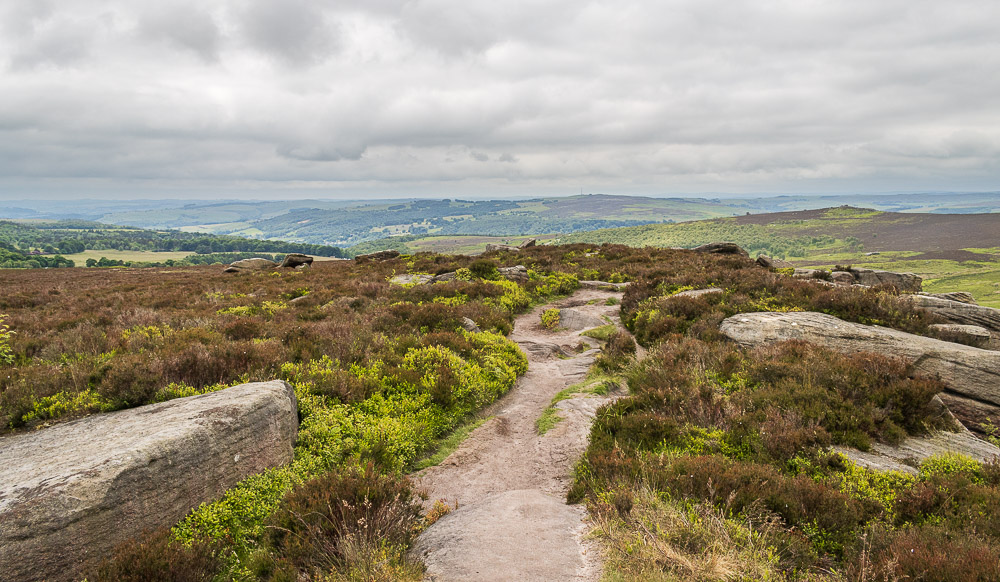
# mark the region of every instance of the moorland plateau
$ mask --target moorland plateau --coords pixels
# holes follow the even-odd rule
[[[422,507],[408,473],[437,462],[470,430],[478,412],[514,388],[529,364],[519,345],[507,338],[517,314],[572,293],[585,281],[629,282],[620,298],[610,298],[627,330],[595,328],[603,349],[595,359],[586,386],[627,387],[627,393],[597,411],[586,450],[575,467],[566,498],[587,508],[608,580],[1000,580],[1000,464],[956,454],[935,455],[891,471],[871,470],[839,451],[870,451],[960,427],[935,397],[951,387],[888,353],[845,353],[800,340],[741,347],[719,329],[726,318],[755,312],[816,312],[851,322],[932,337],[940,320],[888,286],[842,286],[797,278],[758,265],[745,255],[581,242],[492,252],[476,257],[422,253],[383,260],[318,262],[308,269],[278,269],[228,274],[217,266],[98,269],[4,270],[0,303],[0,430],[20,436],[77,418],[217,391],[246,381],[282,379],[294,389],[299,421],[292,462],[244,479],[218,498],[194,508],[182,521],[120,546],[106,558],[76,566],[92,580],[418,580],[425,568],[408,549],[417,535],[454,508],[441,504]],[[397,274],[451,275],[436,283],[393,285]],[[536,325],[559,334],[559,317],[544,309]],[[546,410],[539,433],[559,424],[559,413]],[[995,426],[976,426],[985,442],[996,437]]]

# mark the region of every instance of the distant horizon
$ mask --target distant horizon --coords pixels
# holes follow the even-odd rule
[[[320,201],[348,201],[352,202],[406,200],[521,200],[557,198],[570,198],[576,196],[606,196],[628,198],[685,199],[705,200],[722,199],[730,200],[780,198],[814,198],[904,196],[995,195],[1000,196],[1000,189],[992,190],[952,190],[869,191],[821,192],[760,192],[746,193],[722,192],[654,194],[594,192],[559,194],[478,196],[469,194],[461,195],[389,195],[373,197],[325,196],[312,195],[273,197],[262,196],[246,197],[226,197],[212,198],[173,196],[131,198],[127,199],[111,197],[90,196],[86,197],[36,197],[31,200],[16,198],[5,198],[0,192],[0,207],[32,206],[48,202],[103,203],[121,203],[144,204],[160,202],[182,202],[197,206],[225,203],[243,203],[252,204],[273,202]]]

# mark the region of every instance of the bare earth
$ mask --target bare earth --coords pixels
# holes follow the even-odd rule
[[[496,415],[481,426],[446,460],[413,476],[419,486],[428,492],[430,502],[442,500],[457,508],[434,524],[419,539],[413,551],[428,565],[427,579],[436,582],[465,581],[590,581],[599,579],[601,568],[599,552],[583,538],[586,531],[585,508],[564,503],[574,464],[586,448],[591,422],[597,409],[615,396],[577,395],[556,405],[563,420],[541,437],[536,432],[535,422],[557,392],[584,379],[598,352],[598,341],[578,335],[581,330],[548,331],[539,325],[541,311],[553,307],[570,307],[585,314],[608,317],[618,325],[618,306],[603,305],[608,297],[620,298],[622,293],[585,289],[562,301],[538,308],[517,318],[512,336],[529,357],[529,369],[514,388],[486,413]],[[572,350],[582,341],[593,348],[578,354]]]

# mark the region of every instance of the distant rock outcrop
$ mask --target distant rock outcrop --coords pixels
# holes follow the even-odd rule
[[[174,525],[200,503],[213,500],[246,476],[290,462],[299,423],[294,392],[284,381],[245,384],[215,392],[108,414],[101,414],[33,432],[0,438],[0,579],[23,582],[76,580],[83,562],[108,555],[116,545],[147,530]]]
[[[507,251],[516,252],[520,251],[520,247],[516,246],[496,243],[487,243],[485,250],[485,252],[500,251]]]
[[[537,244],[537,239],[532,238],[527,240],[523,241],[518,247],[522,249],[526,248],[530,248],[536,246]]]
[[[268,270],[278,267],[276,263],[270,260],[261,258],[250,258],[232,262],[223,272],[232,273]]]
[[[396,250],[384,250],[378,252],[356,256],[354,260],[358,263],[363,263],[369,261],[383,261],[396,258],[400,256],[400,252]]]
[[[735,243],[731,242],[714,242],[695,247],[691,249],[697,252],[713,254],[737,255],[749,258],[749,253]]]
[[[764,255],[759,255],[756,260],[757,264],[766,268],[773,268],[777,269],[782,268],[792,268],[793,264],[785,260]]]
[[[720,325],[721,332],[742,345],[754,347],[789,340],[803,340],[838,351],[848,353],[867,351],[900,358],[910,363],[914,372],[939,379],[953,392],[995,405],[1000,405],[1000,352],[991,351],[916,335],[887,328],[850,323],[829,315],[811,312],[789,312],[785,313],[757,312],[739,314],[725,319]]]
[[[280,265],[280,267],[287,268],[296,268],[305,265],[311,265],[313,262],[313,257],[304,254],[296,253],[290,253],[285,256]]]

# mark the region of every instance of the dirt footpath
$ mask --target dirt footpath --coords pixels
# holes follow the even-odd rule
[[[552,307],[572,307],[576,315],[606,318],[619,325],[617,305],[604,305],[607,298],[620,298],[622,293],[585,289],[562,301],[541,307],[517,318],[512,336],[529,357],[529,370],[506,396],[485,413],[496,415],[473,432],[467,440],[441,464],[414,475],[415,482],[429,493],[429,503],[441,499],[458,508],[427,529],[413,550],[428,565],[428,579],[436,582],[471,581],[598,580],[600,573],[599,553],[582,539],[586,531],[584,507],[566,505],[565,496],[571,481],[572,467],[586,448],[591,422],[597,409],[614,396],[577,395],[556,405],[563,419],[544,435],[537,435],[535,422],[557,392],[584,379],[598,352],[598,341],[578,335],[581,330],[548,331],[540,326],[540,312]],[[581,352],[574,350],[581,341],[591,348]]]

